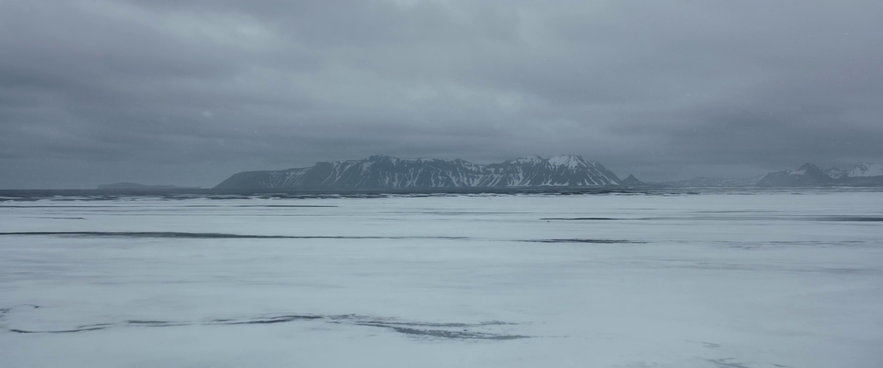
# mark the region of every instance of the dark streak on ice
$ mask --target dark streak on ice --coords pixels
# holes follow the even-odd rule
[[[340,206],[334,205],[292,205],[270,204],[264,205],[233,205],[229,206],[223,205],[183,205],[180,207],[195,208],[219,208],[224,207],[253,208],[336,208]]]
[[[512,340],[516,339],[529,338],[529,336],[517,335],[505,335],[470,331],[466,329],[460,330],[441,330],[421,329],[374,323],[356,323],[356,325],[363,326],[381,327],[391,329],[397,332],[418,337],[428,337],[454,339],[472,339],[495,340]]]
[[[340,206],[332,205],[237,205],[233,207],[258,207],[279,208],[335,208]]]
[[[437,323],[415,322],[396,322],[384,319],[379,320],[367,321],[369,323],[380,324],[393,326],[416,326],[425,327],[448,328],[463,328],[470,327],[489,326],[512,325],[516,325],[513,323],[495,321],[476,323],[468,324],[470,323]]]
[[[240,208],[336,208],[340,206],[336,205],[292,205],[269,204],[265,205],[184,205],[177,206],[175,207],[196,208],[227,208],[231,207]],[[27,208],[31,209],[50,208],[84,208],[86,209],[99,208],[126,209],[128,207],[123,206],[105,205],[0,205],[0,208]],[[156,207],[156,209],[164,209],[161,207]]]
[[[626,220],[641,220],[639,219],[627,219],[621,218],[599,217],[586,217],[564,218],[560,218],[554,217],[556,218],[540,218],[540,220],[547,221],[603,221]]]
[[[452,240],[467,239],[466,237],[444,236],[305,236],[283,235],[260,235],[238,234],[214,233],[169,232],[55,232],[47,232],[0,232],[0,236],[65,236],[88,237],[114,237],[137,238],[182,238],[205,239],[443,239]]]
[[[46,333],[50,334],[71,333],[102,330],[113,326],[109,325],[107,326],[100,326],[88,327],[66,330],[42,331],[32,331],[16,329],[9,329],[10,332],[24,334],[41,334]]]
[[[402,321],[388,318],[378,318],[356,315],[335,315],[285,314],[284,315],[266,316],[248,319],[216,319],[200,322],[179,322],[156,320],[129,320],[118,323],[110,323],[79,326],[73,329],[36,331],[38,330],[8,329],[9,332],[24,334],[50,334],[71,333],[95,331],[118,327],[170,327],[189,326],[274,324],[301,321],[323,321],[327,323],[382,328],[414,337],[429,338],[471,340],[508,340],[528,338],[531,336],[503,334],[484,331],[476,331],[474,329],[516,324],[506,322],[494,321],[475,323],[447,323]],[[0,309],[1,313],[8,313],[11,308]]]
[[[531,240],[520,240],[523,242],[551,243],[581,243],[604,244],[645,244],[646,242],[635,241],[615,239],[535,239]]]
[[[118,208],[122,209],[125,207],[118,206],[96,205],[92,206],[88,205],[36,205],[32,206],[20,205],[2,205],[0,208]]]
[[[163,321],[156,321],[134,320],[129,320],[124,323],[124,325],[136,326],[153,327],[167,327],[186,326],[192,324],[184,323],[179,323]]]
[[[700,341],[685,340],[685,341],[693,343],[701,344],[704,347],[711,349],[715,349],[721,347],[721,345],[716,343]]]
[[[718,216],[700,215],[698,216],[681,216],[659,217],[620,218],[604,217],[559,217],[539,218],[543,221],[647,221],[670,220],[682,221],[686,220],[695,221],[813,221],[836,222],[883,222],[883,216],[774,216],[770,215],[760,216]],[[720,212],[707,212],[712,213],[728,214],[728,212],[718,211]]]
[[[211,324],[233,325],[250,324],[269,324],[290,322],[300,320],[311,320],[322,319],[322,316],[308,315],[283,315],[281,316],[277,316],[261,319],[239,321],[226,319],[219,319],[213,320]]]
[[[883,222],[883,217],[863,216],[834,216],[830,217],[821,217],[816,219],[820,221],[851,222]]]
[[[33,309],[39,309],[40,307],[39,305],[31,304],[22,304],[17,306],[8,308],[0,308],[0,316],[10,313],[14,308],[21,307],[29,307]]]
[[[749,368],[749,367],[739,362],[732,362],[733,358],[726,358],[722,359],[708,359],[708,361],[714,364],[719,368]]]

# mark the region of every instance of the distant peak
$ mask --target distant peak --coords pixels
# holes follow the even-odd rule
[[[856,163],[855,168],[859,169],[863,169],[866,170],[873,167],[877,167],[883,165],[883,164],[877,163],[865,162],[861,162],[857,164]]]
[[[863,162],[855,165],[855,167],[846,174],[850,177],[862,177],[883,176],[883,163],[877,163]]]
[[[625,179],[621,181],[621,184],[624,185],[636,186],[645,185],[645,183],[636,178],[633,174],[629,174],[629,176]]]
[[[799,170],[820,170],[817,166],[811,163],[806,163],[804,164],[797,169]]]
[[[830,177],[835,174],[830,172],[826,172],[821,169],[817,166],[811,163],[805,163],[796,170],[789,170],[783,171],[788,175],[797,177],[801,176],[814,177]]]

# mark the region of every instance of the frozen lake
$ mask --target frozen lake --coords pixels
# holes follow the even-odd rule
[[[679,367],[740,368],[883,367],[883,191],[808,191],[788,192],[678,194],[396,196],[373,198],[193,198],[129,197],[88,200],[64,197],[34,201],[0,201],[0,367]]]

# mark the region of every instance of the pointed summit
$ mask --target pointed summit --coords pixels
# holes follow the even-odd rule
[[[634,176],[631,173],[628,177],[620,182],[621,185],[630,186],[643,186],[647,184],[639,180]]]
[[[759,186],[773,186],[806,187],[823,186],[831,184],[833,179],[830,175],[822,170],[817,166],[811,163],[807,163],[794,170],[786,170],[768,174],[761,179],[757,184]]]
[[[796,170],[791,172],[791,175],[807,175],[805,174],[815,175],[824,174],[824,172],[817,166],[811,163],[805,163]]]
[[[818,166],[815,165],[811,163],[806,163],[802,165],[798,170],[808,170],[819,169]]]

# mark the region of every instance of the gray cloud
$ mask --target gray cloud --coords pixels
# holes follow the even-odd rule
[[[666,180],[700,175],[745,176],[796,166],[806,161],[843,168],[859,161],[882,161],[883,111],[883,30],[878,21],[883,5],[874,1],[806,2],[730,1],[682,2],[400,1],[246,1],[242,0],[148,1],[4,1],[0,2],[0,156],[0,188],[38,188],[85,187],[121,180],[211,186],[237,171],[308,166],[316,161],[359,158],[373,154],[456,158],[488,163],[524,155],[580,154],[599,161],[623,176],[631,171],[643,179]]]

